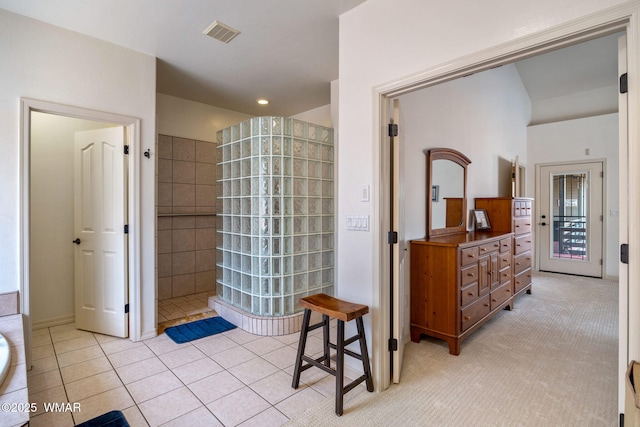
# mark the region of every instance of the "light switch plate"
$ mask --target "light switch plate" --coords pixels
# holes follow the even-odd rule
[[[347,215],[346,220],[346,229],[356,231],[369,231],[369,215]]]

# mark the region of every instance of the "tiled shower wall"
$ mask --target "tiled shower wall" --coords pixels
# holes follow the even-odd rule
[[[157,202],[158,300],[204,292],[215,294],[216,285],[215,268],[215,206],[216,200],[215,183],[215,143],[193,140],[159,134],[158,143],[158,160],[157,175],[158,189]]]

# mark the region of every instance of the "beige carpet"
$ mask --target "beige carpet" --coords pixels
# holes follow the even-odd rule
[[[460,356],[450,356],[443,341],[426,339],[406,346],[401,382],[380,393],[367,393],[362,384],[345,396],[345,409],[342,418],[334,414],[334,398],[326,399],[285,425],[292,426],[616,426],[618,422],[617,399],[618,291],[616,282],[555,274],[541,273],[534,275],[533,294],[518,297],[514,311],[503,311],[463,343]]]

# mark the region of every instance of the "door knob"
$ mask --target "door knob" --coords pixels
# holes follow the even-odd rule
[[[77,245],[80,245],[81,241],[80,238],[77,238],[71,242],[74,243]]]

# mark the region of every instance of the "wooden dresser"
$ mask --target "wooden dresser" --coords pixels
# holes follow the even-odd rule
[[[411,241],[411,340],[418,343],[422,334],[446,340],[451,354],[458,355],[462,341],[500,310],[512,306],[513,297],[512,270],[512,256],[513,234],[509,232],[468,232]]]
[[[531,293],[532,281],[532,250],[533,246],[532,219],[533,198],[515,198],[507,197],[503,198],[475,198],[475,209],[483,209],[487,211],[492,231],[514,232],[513,259],[513,288],[514,298],[524,292]]]

